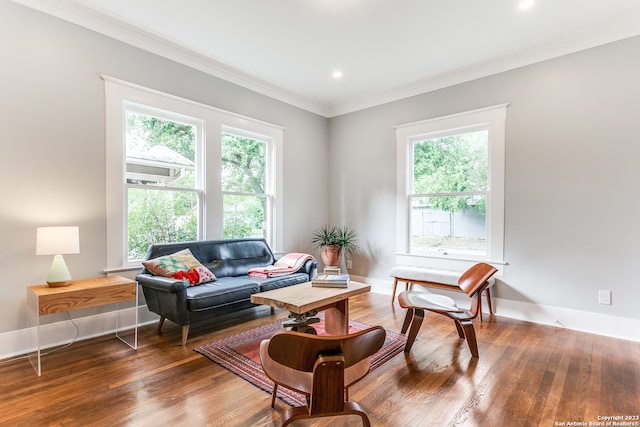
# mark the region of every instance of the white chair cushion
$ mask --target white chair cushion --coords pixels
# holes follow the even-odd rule
[[[459,272],[450,270],[436,269],[420,267],[406,266],[396,266],[391,268],[389,275],[396,278],[403,279],[421,281],[430,282],[454,286],[458,286],[458,280],[464,272]],[[493,286],[496,278],[492,277],[489,280],[489,287]]]
[[[455,286],[457,286],[460,277],[462,273],[454,271],[406,266],[395,266],[390,271],[390,276],[402,279],[406,279],[413,280],[431,282]]]

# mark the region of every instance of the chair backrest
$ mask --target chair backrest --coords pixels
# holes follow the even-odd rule
[[[338,336],[321,336],[291,331],[284,331],[278,332],[272,336],[268,349],[269,356],[278,363],[299,371],[313,372],[314,366],[319,355],[343,355],[345,363],[345,369],[376,353],[383,345],[386,335],[385,330],[379,325],[353,334]]]
[[[488,285],[488,281],[498,270],[494,267],[485,263],[477,263],[463,273],[458,282],[459,287],[469,296],[472,297],[478,292],[483,290]]]

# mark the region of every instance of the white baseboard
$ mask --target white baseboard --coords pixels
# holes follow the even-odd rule
[[[494,298],[494,307],[497,315],[526,321],[569,329],[631,341],[640,342],[640,319],[636,319],[577,310],[553,306],[535,304]]]
[[[640,342],[640,319],[629,318],[570,309],[554,306],[543,305],[496,298],[492,298],[495,315],[541,324],[569,329],[631,341]],[[371,284],[373,292],[391,295],[393,286],[391,281],[358,277],[352,275],[352,280],[360,281]],[[438,292],[443,292],[460,302],[461,307],[465,302],[461,293],[443,291],[438,288]],[[484,312],[488,312],[484,303],[483,305]],[[404,290],[404,286],[396,292]]]

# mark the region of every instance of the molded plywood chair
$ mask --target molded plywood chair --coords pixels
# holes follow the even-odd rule
[[[480,296],[489,284],[488,280],[498,271],[495,267],[484,263],[478,263],[466,271],[459,279],[458,285],[471,299],[471,306],[469,310],[459,309],[454,300],[444,295],[421,291],[423,292],[409,290],[401,293],[398,298],[401,307],[406,308],[407,312],[402,329],[403,334],[410,328],[404,352],[409,352],[414,342],[424,318],[425,310],[444,315],[454,320],[460,338],[466,339],[473,357],[479,357],[474,327],[472,321],[477,317],[480,307]]]
[[[363,378],[369,372],[371,355],[375,354],[383,345],[387,332],[381,327],[377,326],[350,335],[334,336],[318,336],[299,332],[283,331],[274,334],[271,339],[262,341],[260,349],[261,362],[265,373],[275,382],[272,399],[273,408],[278,384],[307,395],[307,405],[303,407],[289,408],[284,416],[283,427],[296,420],[311,418],[342,415],[359,415],[365,426],[371,426],[366,414],[358,403],[348,401],[348,387]]]

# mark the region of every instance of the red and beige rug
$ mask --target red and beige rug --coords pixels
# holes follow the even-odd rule
[[[265,374],[260,363],[259,354],[259,345],[262,340],[270,338],[274,333],[283,329],[282,319],[268,324],[197,347],[194,350],[266,392],[271,393],[274,384]],[[371,372],[379,367],[394,356],[403,350],[407,336],[387,330],[385,342],[380,350],[371,357]],[[304,396],[284,387],[278,387],[278,393],[277,397],[292,406],[302,406],[306,403]],[[371,327],[361,322],[350,320],[350,332],[354,332]],[[319,335],[326,335],[323,321],[312,325],[317,331]]]

